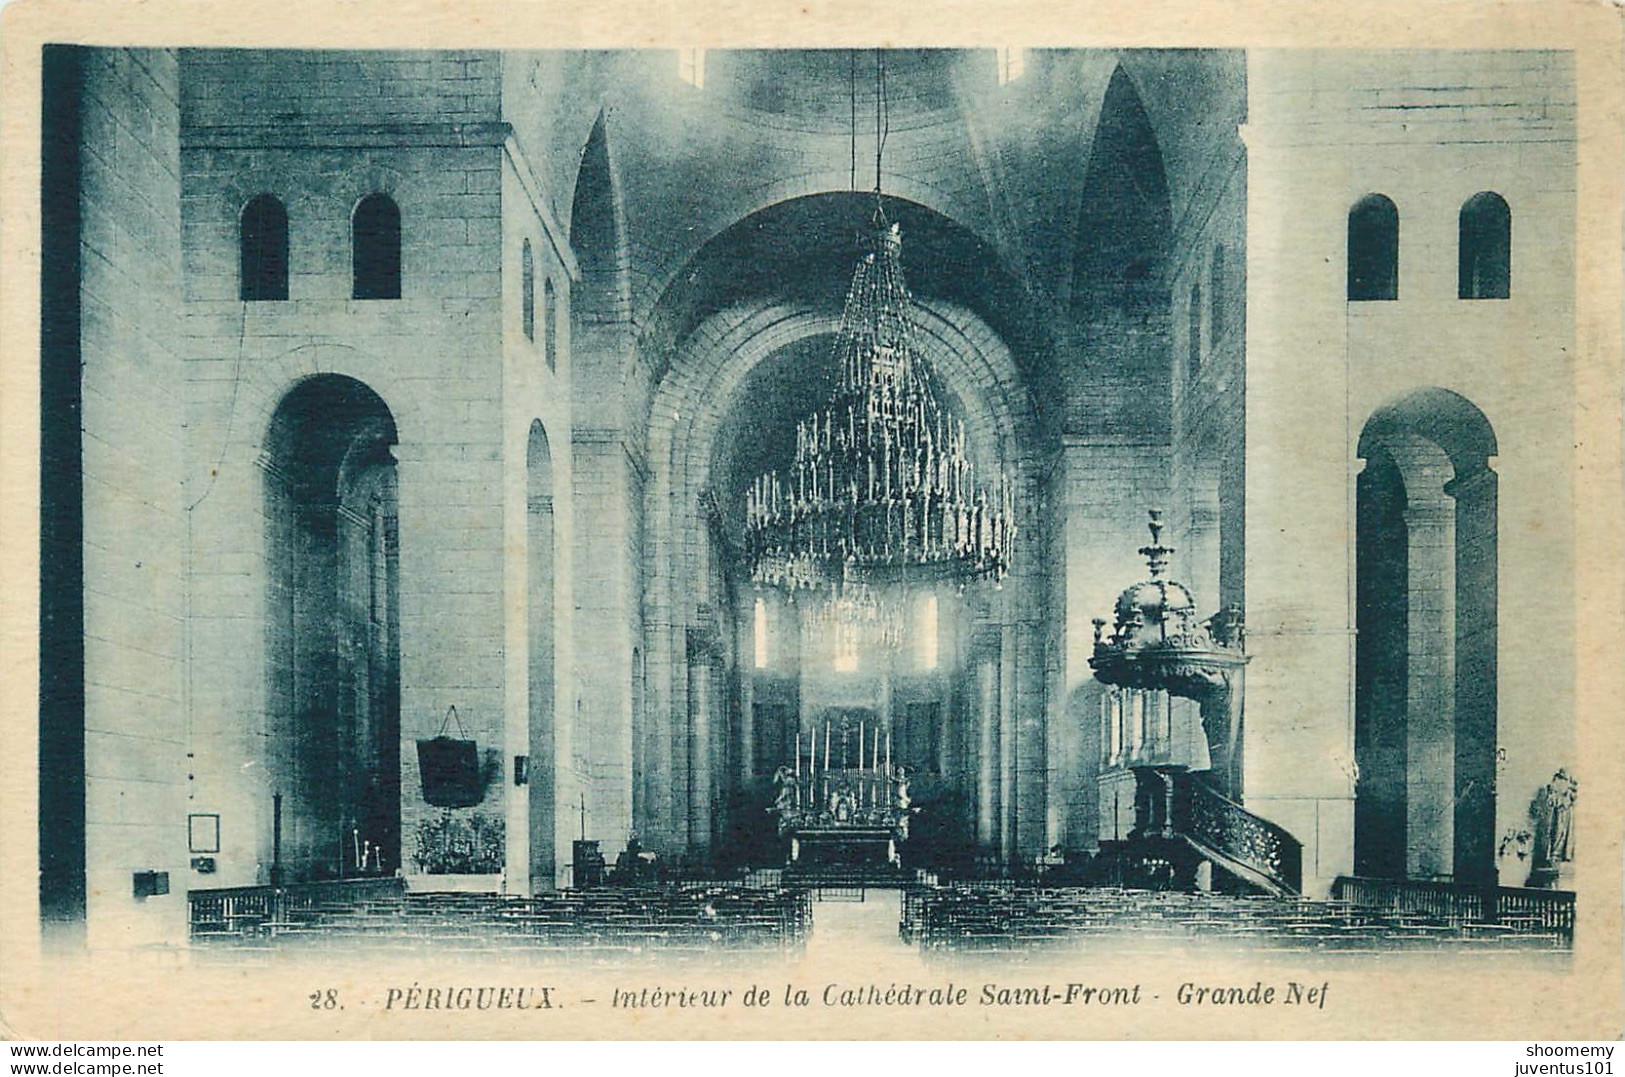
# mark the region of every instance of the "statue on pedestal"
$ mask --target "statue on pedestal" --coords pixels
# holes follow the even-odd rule
[[[1557,771],[1549,782],[1537,792],[1531,806],[1531,815],[1534,823],[1533,858],[1528,885],[1546,887],[1556,885],[1563,866],[1573,860],[1573,813],[1578,784],[1565,768]]]
[[[912,811],[907,770],[903,765],[897,765],[893,772],[893,804],[896,815],[894,827],[899,838],[907,840],[909,822]]]
[[[787,766],[779,766],[774,774],[773,781],[776,788],[775,800],[771,810],[782,815],[794,809],[797,791],[796,782]]]

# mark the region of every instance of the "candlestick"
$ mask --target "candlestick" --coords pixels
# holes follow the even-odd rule
[[[890,731],[888,727],[886,735],[886,750],[885,755],[886,773],[889,777],[892,773],[891,742]]]

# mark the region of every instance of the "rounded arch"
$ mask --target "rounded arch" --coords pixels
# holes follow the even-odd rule
[[[1510,297],[1511,252],[1511,210],[1504,198],[1495,191],[1481,191],[1465,201],[1458,215],[1458,297],[1462,299],[1505,299]]]
[[[1370,193],[1357,200],[1349,210],[1347,225],[1347,299],[1351,301],[1397,300],[1399,284],[1399,215],[1395,203],[1383,193]]]
[[[699,244],[689,258],[666,274],[639,341],[656,384],[664,377],[677,351],[701,323],[723,309],[755,303],[791,303],[815,309],[837,308],[850,282],[852,267],[864,251],[875,207],[874,194],[830,189],[781,199],[738,217]],[[909,285],[918,302],[948,302],[972,311],[1009,345],[1028,380],[1044,377],[1050,366],[1042,360],[1053,352],[1049,322],[1039,314],[1043,303],[1029,292],[1019,274],[1009,268],[993,242],[927,203],[889,194],[882,201],[889,219],[901,225],[904,244],[903,262]]]
[[[682,285],[694,266],[705,262],[708,253],[751,220],[771,221],[787,207],[807,200],[849,199],[860,208],[852,218],[853,227],[843,227],[827,235],[832,246],[845,243],[854,227],[860,232],[873,210],[874,192],[852,190],[847,169],[833,166],[777,179],[729,199],[724,209],[714,211],[693,231],[694,241],[669,253],[651,271],[633,299],[641,323],[661,340],[677,339],[681,333],[663,333],[663,310],[673,289]],[[994,253],[1001,264],[1008,260],[1000,239],[975,206],[961,203],[954,192],[913,177],[887,172],[883,198],[890,214],[898,207],[913,207],[953,223],[981,246]],[[910,229],[905,220],[905,243]]]
[[[730,590],[715,507],[716,440],[727,432],[727,414],[755,368],[783,349],[836,332],[840,313],[784,304],[732,308],[709,318],[691,335],[655,393],[649,421],[646,569],[647,722],[669,730],[669,740],[656,733],[655,742],[672,744],[674,768],[691,765],[684,752],[702,752],[684,723],[705,722],[693,709],[713,697],[706,684],[713,671],[703,658],[694,665],[694,639],[716,629],[725,640],[738,638],[727,625],[741,607]],[[918,304],[916,341],[934,368],[938,384],[965,412],[967,433],[1020,484],[1021,526],[1029,538],[1017,544],[1015,569],[1002,595],[979,598],[993,608],[974,615],[1021,632],[1015,610],[1040,608],[1046,597],[1041,582],[1042,521],[1032,502],[1040,456],[1031,405],[1013,356],[989,327],[970,312],[945,302]],[[709,809],[679,795],[644,807],[652,833],[704,833]],[[1001,633],[981,635],[984,648]]]
[[[1485,414],[1461,394],[1428,386],[1376,409],[1363,426],[1356,451],[1367,463],[1355,481],[1356,610],[1355,747],[1359,773],[1355,809],[1355,871],[1395,877],[1442,877],[1478,884],[1495,881],[1495,756],[1497,744],[1498,552],[1497,476],[1490,465],[1498,449],[1494,432]]]
[[[557,884],[560,863],[558,829],[558,775],[556,717],[556,546],[552,449],[544,424],[538,418],[531,423],[526,444],[526,552],[528,747],[530,761],[528,782],[529,882],[532,892],[554,889]]]
[[[339,374],[315,374],[299,380],[280,397],[267,424],[263,451],[266,588],[265,644],[267,768],[279,796],[281,844],[271,850],[276,882],[332,876],[391,874],[401,866],[399,535],[394,416],[381,397],[362,381]]]
[[[240,376],[241,392],[225,430],[226,440],[220,447],[201,446],[204,458],[218,458],[222,452],[259,451],[262,455],[268,450],[272,422],[283,401],[308,380],[326,377],[338,378],[364,385],[368,392],[377,397],[390,416],[399,440],[409,439],[403,432],[416,428],[410,395],[380,379],[385,366],[377,357],[345,344],[325,342],[302,344],[270,358],[245,365]]]
[[[364,300],[385,300],[402,298],[402,220],[399,207],[390,195],[375,191],[359,199],[351,214],[352,268],[352,298]]]
[[[346,462],[361,444],[387,448],[398,442],[394,415],[380,395],[362,380],[340,373],[314,373],[295,381],[281,397],[271,414],[264,439],[264,451],[271,463],[318,471],[312,478],[324,482],[337,482]]]
[[[1451,390],[1438,387],[1425,387],[1376,408],[1362,428],[1357,451],[1362,458],[1393,434],[1410,433],[1431,440],[1448,455],[1459,478],[1486,467],[1498,451],[1493,427],[1483,412],[1467,398]]]
[[[261,193],[249,200],[239,212],[239,298],[244,301],[273,301],[288,299],[289,261],[289,220],[285,206],[279,198],[269,193]]]

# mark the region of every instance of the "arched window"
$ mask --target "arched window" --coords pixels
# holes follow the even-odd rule
[[[678,74],[680,79],[698,89],[703,89],[705,73],[705,49],[679,49],[678,54]]]
[[[242,212],[240,220],[240,299],[246,301],[286,300],[288,296],[288,219],[282,203],[272,195],[261,194],[250,201]]]
[[[557,360],[557,327],[555,290],[551,279],[545,279],[543,294],[543,336],[545,361],[549,370],[556,370]]]
[[[1194,381],[1199,373],[1201,365],[1201,293],[1199,284],[1193,283],[1190,291],[1188,307],[1187,356],[1186,382]]]
[[[753,619],[753,662],[755,669],[766,669],[769,663],[767,610],[765,600],[759,596],[754,602]]]
[[[1209,292],[1209,328],[1210,350],[1218,345],[1229,330],[1229,293],[1226,272],[1226,251],[1221,244],[1214,248],[1210,269]]]
[[[1494,192],[1484,191],[1473,196],[1462,206],[1459,216],[1459,271],[1458,294],[1460,299],[1504,299],[1510,296],[1510,210],[1504,199]]]
[[[393,200],[382,194],[372,194],[363,199],[355,209],[352,220],[353,264],[353,297],[357,299],[398,299],[401,295],[401,227],[399,210]]]
[[[535,288],[533,254],[530,242],[527,238],[523,243],[521,273],[522,301],[522,321],[524,334],[527,339],[534,341],[535,333]]]
[[[927,592],[921,599],[919,609],[919,620],[917,630],[917,656],[920,667],[924,669],[937,669],[939,661],[939,615],[938,598],[936,594]]]
[[[1350,301],[1397,300],[1399,220],[1396,207],[1391,200],[1380,194],[1369,194],[1354,205],[1348,216],[1347,297]]]

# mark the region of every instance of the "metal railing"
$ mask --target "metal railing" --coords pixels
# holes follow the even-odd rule
[[[1297,893],[1302,889],[1302,844],[1284,828],[1251,812],[1223,795],[1191,772],[1179,772],[1174,775],[1172,822],[1173,830],[1273,880],[1286,890]]]
[[[288,922],[299,915],[329,904],[355,904],[369,900],[401,894],[404,888],[401,879],[393,877],[371,877],[292,884],[281,887],[261,886],[197,889],[188,892],[190,934],[194,936],[221,933],[249,934],[269,924]]]
[[[1572,942],[1575,919],[1575,894],[1570,891],[1463,884],[1433,880],[1413,880],[1342,876],[1333,883],[1332,897],[1381,911],[1427,915],[1457,922],[1514,923],[1531,929],[1553,932]]]

